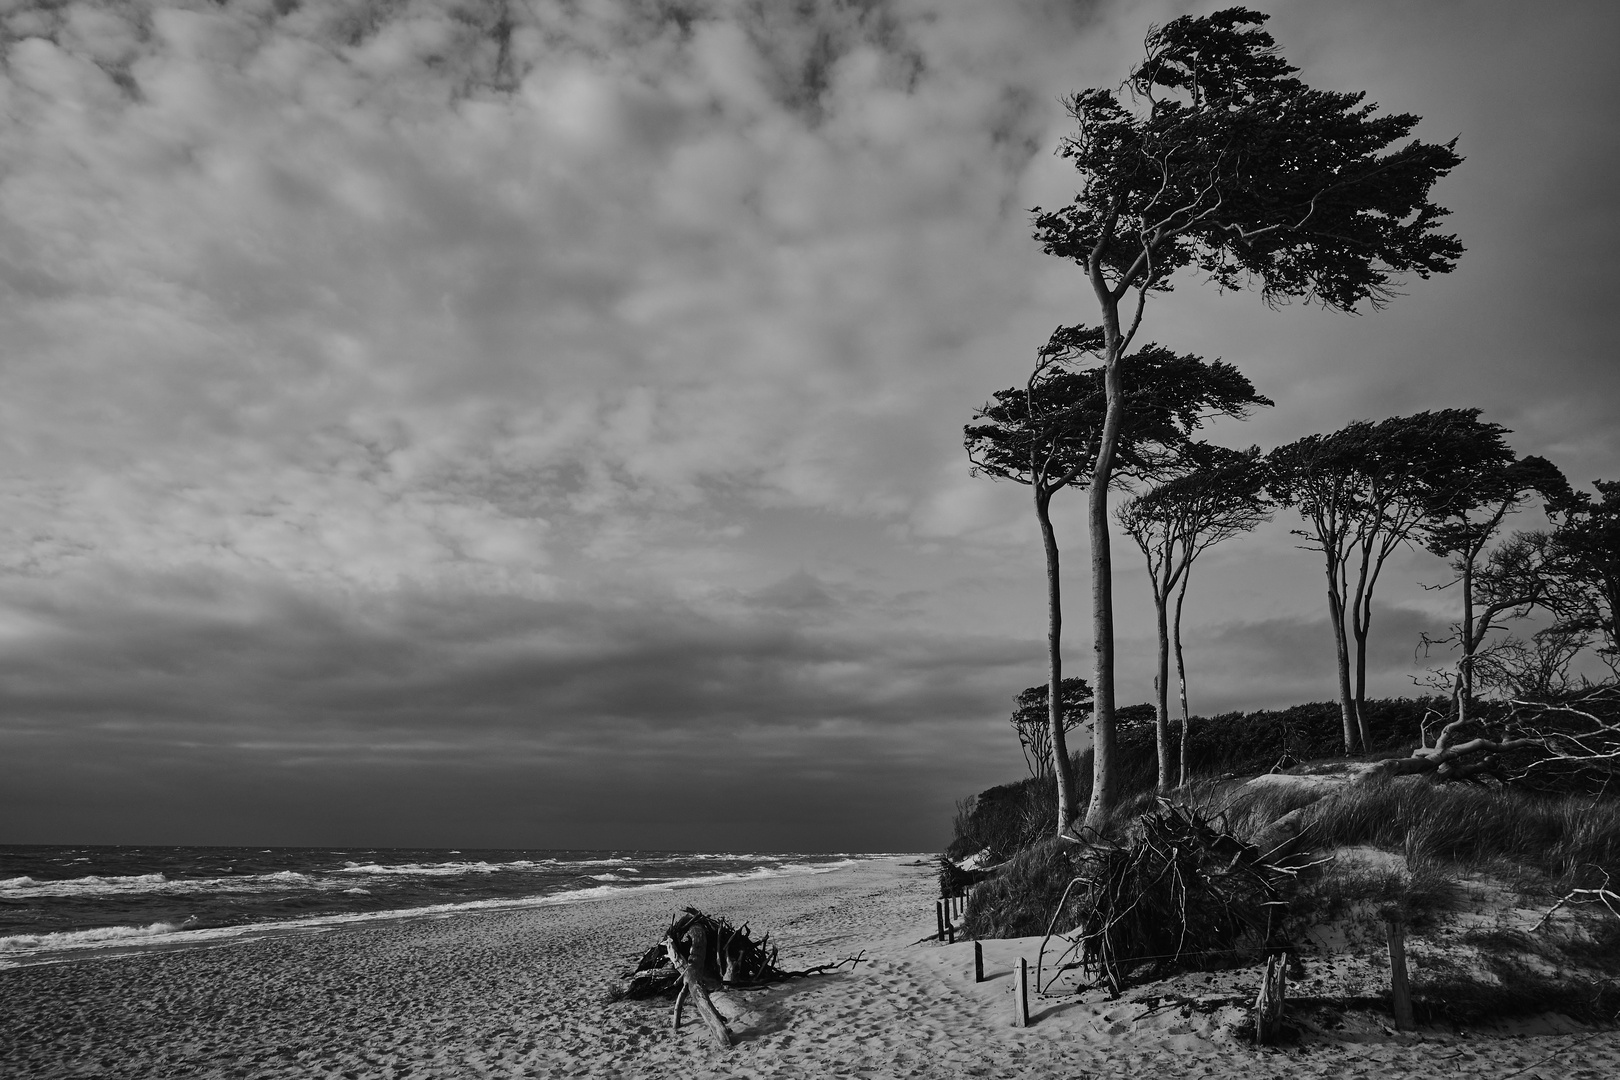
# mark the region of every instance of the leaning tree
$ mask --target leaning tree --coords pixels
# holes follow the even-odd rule
[[[1432,493],[1427,518],[1420,527],[1424,545],[1435,555],[1449,559],[1456,576],[1440,588],[1456,585],[1460,590],[1461,616],[1444,638],[1423,638],[1425,646],[1441,644],[1455,645],[1459,654],[1454,676],[1448,679],[1454,717],[1466,721],[1473,703],[1484,644],[1504,616],[1527,613],[1533,607],[1550,607],[1556,599],[1551,576],[1544,571],[1547,560],[1534,556],[1534,545],[1521,542],[1489,563],[1482,564],[1486,549],[1506,519],[1535,495],[1558,506],[1568,501],[1570,489],[1560,469],[1536,454],[1516,457],[1504,438],[1510,431],[1498,424],[1480,422],[1478,409],[1451,410],[1451,421],[1439,440],[1446,444],[1426,479]],[[1513,644],[1506,643],[1503,657],[1514,651]]]
[[[1147,477],[1166,464],[1208,417],[1221,415],[1241,418],[1254,405],[1271,405],[1234,366],[1150,345],[1116,362],[1112,369],[1074,367],[1081,358],[1097,353],[1103,336],[1096,328],[1060,326],[1040,350],[1027,384],[997,392],[964,429],[964,443],[975,472],[1030,485],[1043,543],[1048,587],[1048,681],[1049,745],[1058,786],[1057,829],[1060,834],[1072,824],[1077,810],[1062,707],[1060,553],[1049,510],[1053,496],[1095,468],[1110,405],[1105,380],[1112,378],[1131,407],[1125,425],[1117,430],[1110,478]]]
[[[1573,630],[1598,634],[1602,644],[1599,651],[1616,674],[1620,674],[1620,481],[1595,480],[1596,498],[1587,492],[1576,492],[1552,508],[1558,523],[1551,536],[1561,585],[1573,609],[1565,623]]]
[[[1299,297],[1347,312],[1366,302],[1376,307],[1393,295],[1394,275],[1448,273],[1463,250],[1456,238],[1438,230],[1446,211],[1429,200],[1432,186],[1460,162],[1453,145],[1406,141],[1419,118],[1410,114],[1381,115],[1361,94],[1314,90],[1299,79],[1261,26],[1268,16],[1236,7],[1203,17],[1181,17],[1147,34],[1144,59],[1121,89],[1086,89],[1066,101],[1077,130],[1059,148],[1080,174],[1080,189],[1069,204],[1053,211],[1035,207],[1035,237],[1047,253],[1079,264],[1099,310],[1106,411],[1097,453],[1088,477],[1088,525],[1092,558],[1095,718],[1094,784],[1085,823],[1100,829],[1116,800],[1113,626],[1108,496],[1127,408],[1119,366],[1140,326],[1148,296],[1168,290],[1176,272],[1190,268],[1228,290],[1256,283],[1268,304]]]
[[[1155,608],[1158,649],[1154,699],[1159,792],[1170,790],[1168,683],[1172,644],[1178,683],[1181,718],[1178,785],[1187,783],[1189,711],[1181,628],[1185,597],[1193,563],[1208,547],[1251,530],[1270,518],[1270,502],[1266,494],[1267,469],[1257,446],[1241,452],[1205,443],[1192,443],[1184,449],[1171,476],[1119,506],[1115,517],[1144,555]],[[1173,617],[1169,609],[1174,594]]]

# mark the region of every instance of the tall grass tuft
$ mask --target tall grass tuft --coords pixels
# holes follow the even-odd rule
[[[1359,843],[1403,851],[1411,859],[1425,859],[1479,867],[1503,859],[1537,871],[1555,880],[1566,880],[1588,866],[1620,871],[1620,804],[1577,796],[1545,797],[1506,790],[1435,784],[1415,779],[1375,779],[1345,787],[1314,803],[1306,813],[1310,844],[1317,849]]]

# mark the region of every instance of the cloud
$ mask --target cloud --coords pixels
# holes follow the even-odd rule
[[[782,797],[758,777],[785,776],[841,804],[892,779],[891,794],[859,804],[924,836],[962,791],[1018,768],[1015,748],[992,770],[1010,693],[1039,679],[1044,584],[1026,492],[968,476],[959,430],[991,391],[1018,382],[1052,326],[1089,317],[1083,281],[1030,244],[1026,207],[1066,200],[1075,174],[1052,150],[1068,126],[1061,95],[1118,81],[1147,24],[1180,14],[1178,3],[910,0],[860,4],[387,2],[77,3],[10,6],[0,18],[0,572],[0,666],[12,676],[0,731],[71,792],[123,791],[176,830],[216,795],[240,824],[287,814],[276,785],[331,812],[425,822],[402,794],[386,813],[338,795],[345,759],[375,794],[391,774],[514,816],[531,774],[576,795],[622,768],[647,791],[666,760],[709,769],[708,739],[745,755],[752,795]],[[1603,411],[1613,316],[1600,251],[1619,216],[1599,183],[1614,154],[1609,65],[1586,61],[1614,14],[1599,4],[1528,23],[1496,12],[1468,23],[1388,3],[1340,9],[1282,4],[1271,27],[1307,75],[1425,115],[1424,138],[1462,133],[1467,162],[1441,189],[1470,250],[1458,271],[1361,320],[1262,305],[1188,283],[1150,308],[1147,337],[1237,363],[1279,406],[1219,440],[1272,445],[1355,418],[1475,403],[1581,478],[1614,475],[1620,451]],[[1278,526],[1199,579],[1212,698],[1237,707],[1330,690],[1310,635],[1321,588]],[[1055,509],[1068,572],[1070,667],[1086,652],[1079,496]],[[1123,686],[1144,686],[1143,616],[1119,548]],[[72,813],[38,781],[31,821]],[[1390,568],[1389,609],[1422,607]],[[620,843],[576,816],[572,837]]]

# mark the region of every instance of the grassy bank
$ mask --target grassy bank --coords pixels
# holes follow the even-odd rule
[[[1373,750],[1357,762],[1339,757],[1339,716],[1332,703],[1195,720],[1190,756],[1195,779],[1162,803],[1154,794],[1156,759],[1152,726],[1135,724],[1120,733],[1122,797],[1102,848],[1054,840],[1055,783],[1029,779],[991,789],[960,806],[949,856],[980,854],[997,869],[974,887],[963,929],[978,937],[1018,937],[1070,931],[1092,934],[1114,916],[1098,921],[1098,889],[1075,888],[1059,912],[1060,898],[1078,876],[1095,881],[1106,866],[1120,883],[1116,908],[1163,911],[1166,918],[1233,902],[1220,889],[1237,846],[1274,843],[1279,820],[1291,826],[1294,861],[1241,903],[1259,906],[1251,919],[1235,909],[1219,942],[1154,959],[1152,920],[1139,920],[1143,961],[1124,964],[1138,978],[1164,978],[1176,970],[1247,963],[1280,948],[1310,952],[1331,937],[1340,951],[1376,965],[1386,917],[1401,918],[1423,957],[1415,992],[1426,1015],[1473,1019],[1552,1007],[1591,1019],[1620,1010],[1620,918],[1595,905],[1536,921],[1572,891],[1620,881],[1620,799],[1368,774],[1366,759],[1407,753],[1415,744],[1430,701],[1397,699],[1372,703]],[[1090,753],[1075,759],[1082,800],[1090,798]],[[1191,833],[1203,828],[1207,851]]]

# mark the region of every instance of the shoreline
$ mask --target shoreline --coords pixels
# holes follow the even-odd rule
[[[639,894],[669,892],[749,881],[823,874],[876,860],[921,858],[925,855],[839,855],[840,862],[823,865],[795,864],[773,870],[725,873],[622,886],[601,885],[522,897],[489,898],[366,911],[339,912],[193,928],[166,920],[146,925],[121,924],[0,936],[0,971],[156,951],[214,947],[278,936],[320,934],[355,926],[380,925],[418,919],[459,918],[465,916],[615,900]]]
[[[1387,1034],[1367,1023],[1284,1050],[1257,1050],[1221,1036],[1217,1018],[1083,996],[1031,1002],[1032,1027],[1012,1028],[1009,970],[1039,944],[1028,939],[983,942],[987,981],[972,982],[973,943],[917,942],[933,930],[934,871],[925,860],[900,857],[820,873],[753,879],[547,906],[375,923],[199,947],[156,950],[0,971],[0,1070],[33,1077],[689,1077],[828,1076],[838,1073],[875,1077],[1226,1076],[1328,1077],[1350,1074],[1504,1076],[1553,1056],[1543,1074],[1578,1078],[1620,1075],[1620,1031],[1583,1029],[1550,1035]],[[738,1042],[730,1051],[715,1047],[692,1015],[672,1034],[668,1001],[602,1003],[606,991],[660,935],[672,913],[689,904],[771,935],[786,967],[805,967],[865,951],[860,967],[756,991],[718,994]]]

